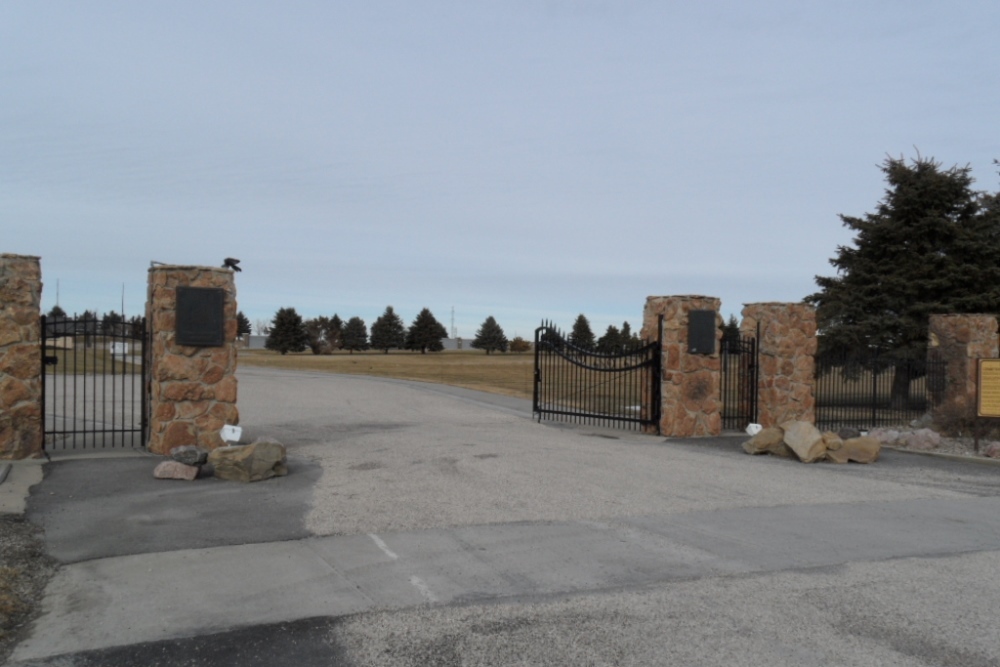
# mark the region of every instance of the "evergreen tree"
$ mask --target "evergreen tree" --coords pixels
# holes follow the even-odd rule
[[[411,350],[419,350],[423,354],[429,351],[433,352],[443,350],[442,340],[447,336],[447,331],[436,319],[428,309],[424,308],[420,312],[407,331],[405,346]]]
[[[343,329],[342,336],[341,345],[343,349],[348,349],[352,355],[354,351],[366,350],[369,348],[368,337],[368,331],[365,321],[359,317],[356,316],[349,319]]]
[[[840,216],[845,226],[856,232],[852,246],[841,246],[830,263],[838,270],[835,277],[815,277],[820,291],[806,298],[817,307],[821,353],[880,349],[898,358],[924,359],[930,313],[1000,313],[1000,218],[995,195],[982,195],[973,191],[970,167],[944,169],[932,159],[919,157],[907,164],[903,159],[888,158],[881,167],[889,186],[874,212],[861,217]]]
[[[488,355],[495,350],[506,352],[508,347],[508,341],[502,328],[491,314],[483,323],[477,332],[474,341],[470,344],[473,348],[485,350]]]
[[[638,334],[633,334],[630,325],[628,321],[624,321],[622,326],[620,335],[623,347],[630,348],[638,347],[641,341],[640,340]]]
[[[289,352],[301,352],[307,348],[308,336],[302,318],[294,308],[281,308],[277,312],[272,321],[270,328],[270,333],[265,343],[265,349],[278,351],[283,355]]]
[[[55,319],[64,319],[67,317],[67,313],[57,304],[52,307],[47,316],[47,317]]]
[[[405,343],[406,332],[403,321],[394,311],[391,304],[380,317],[376,319],[371,328],[370,343],[372,348],[383,350],[386,355],[389,349],[402,348]]]
[[[593,350],[595,346],[595,338],[590,326],[588,319],[581,313],[576,320],[569,336],[568,342],[578,348],[585,350]]]
[[[246,335],[250,335],[252,328],[249,320],[242,311],[238,311],[237,316],[237,336],[241,338]]]
[[[325,336],[328,345],[331,351],[344,348],[342,342],[343,337],[344,323],[336,313],[329,320]]]
[[[722,343],[723,349],[731,349],[736,350],[741,340],[741,334],[738,322],[735,316],[731,314],[729,320],[722,328]]]
[[[118,335],[122,333],[124,329],[124,317],[120,314],[113,311],[109,311],[103,315],[101,323],[101,332],[108,335]]]
[[[614,354],[622,351],[623,347],[623,339],[621,331],[613,325],[609,325],[605,333],[597,342],[597,350],[606,354]]]

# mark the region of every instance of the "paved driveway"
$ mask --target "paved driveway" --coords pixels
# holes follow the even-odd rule
[[[56,461],[29,500],[29,517],[45,525],[50,548],[65,564],[47,592],[46,613],[13,657],[22,664],[347,665],[585,664],[602,665],[994,665],[1000,663],[1000,643],[993,622],[1000,595],[1000,468],[890,452],[874,466],[807,465],[741,453],[738,437],[677,441],[618,432],[536,424],[525,402],[429,385],[356,377],[247,368],[240,371],[240,409],[246,436],[270,435],[290,445],[291,476],[245,487],[210,479],[191,483],[150,481],[153,458]]]

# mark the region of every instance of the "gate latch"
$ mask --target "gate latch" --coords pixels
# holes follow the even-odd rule
[[[58,355],[44,355],[43,360],[43,365],[51,365],[53,366],[58,364]]]

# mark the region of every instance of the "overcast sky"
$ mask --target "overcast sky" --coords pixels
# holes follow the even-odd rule
[[[885,189],[878,166],[886,156],[933,156],[948,166],[970,164],[980,189],[999,190],[994,158],[1000,158],[1000,58],[997,54],[1000,3],[926,0],[819,2],[681,2],[616,0],[284,1],[59,2],[8,0],[0,1],[0,251],[42,256],[44,310],[59,302],[66,311],[119,309],[124,285],[126,315],[142,313],[148,262],[219,265],[226,255],[243,260],[237,279],[239,306],[252,320],[270,319],[279,307],[293,306],[303,315],[361,316],[370,324],[390,303],[408,324],[424,306],[467,338],[492,313],[509,335],[529,336],[543,317],[568,327],[579,312],[588,315],[596,334],[627,319],[637,328],[648,295],[701,294],[721,297],[725,316],[754,301],[798,301],[815,290],[814,275],[830,275],[828,260],[850,237],[836,215],[871,212]]]

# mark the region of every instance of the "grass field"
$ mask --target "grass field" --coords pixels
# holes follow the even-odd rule
[[[424,354],[405,351],[392,351],[388,354],[370,351],[350,353],[340,352],[329,355],[314,355],[308,352],[282,355],[271,350],[239,350],[239,365],[303,370],[397,378],[444,384],[523,398],[532,398],[534,354],[486,354],[481,351],[447,351]]]
[[[57,357],[57,363],[52,365],[44,365],[45,371],[48,375],[76,374],[116,374],[139,372],[141,358],[131,356],[127,357],[111,355],[106,348],[96,346],[91,348],[51,349],[46,350],[47,355]]]

